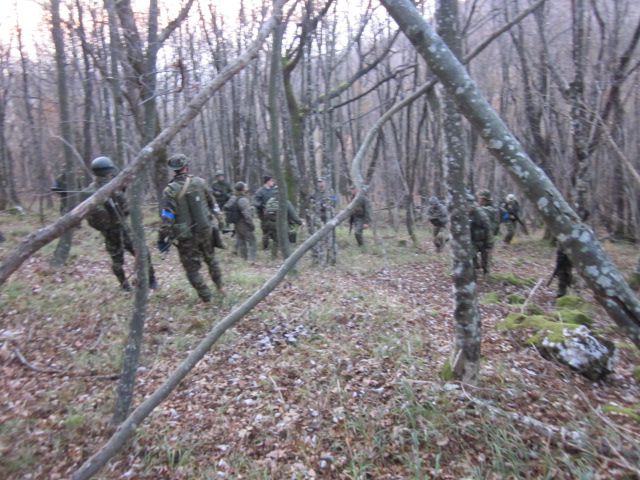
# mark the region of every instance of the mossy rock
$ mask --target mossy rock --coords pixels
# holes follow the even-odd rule
[[[540,345],[545,337],[551,341],[559,343],[563,341],[563,329],[576,329],[580,324],[562,323],[558,322],[552,317],[545,315],[527,315],[520,313],[510,313],[504,320],[496,325],[496,329],[502,332],[524,328],[531,329],[535,331],[533,335],[527,338],[524,343],[531,345]]]
[[[489,292],[480,300],[480,304],[485,305],[499,304],[500,300],[498,294],[495,292]]]
[[[579,324],[589,326],[593,325],[593,319],[583,311],[579,310],[574,310],[561,308],[553,313],[554,317],[560,322],[562,323]]]
[[[511,293],[506,297],[509,304],[517,304],[519,305],[524,304],[525,300],[526,301],[525,297],[519,294],[515,293]]]
[[[556,299],[556,307],[564,309],[573,310],[579,310],[587,313],[591,312],[592,308],[590,304],[582,298],[575,296],[571,296],[567,295]]]

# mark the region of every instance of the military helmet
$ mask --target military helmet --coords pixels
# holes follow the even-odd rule
[[[234,189],[239,192],[245,191],[247,189],[247,185],[245,182],[239,181],[234,185]]]
[[[177,171],[182,169],[188,165],[188,161],[187,157],[183,154],[175,154],[168,159],[168,167],[172,170]]]
[[[223,170],[220,170],[216,171],[215,175],[216,177],[219,176],[225,176],[225,174]]]
[[[112,160],[108,157],[104,156],[101,156],[94,159],[91,163],[91,169],[93,173],[97,176],[105,176],[114,171],[115,171],[116,167]]]
[[[508,194],[506,197],[506,201],[508,202],[512,202],[516,200],[516,198],[514,194]]]
[[[429,200],[429,203],[433,205],[435,205],[439,203],[439,200],[437,196],[431,196]]]
[[[490,191],[486,189],[482,190],[481,190],[478,195],[478,198],[483,199],[490,201],[492,200],[492,196]]]

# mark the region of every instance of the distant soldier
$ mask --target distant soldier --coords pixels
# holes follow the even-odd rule
[[[498,235],[501,218],[500,217],[500,210],[493,205],[492,196],[490,191],[485,189],[480,191],[478,195],[478,202],[480,206],[486,213],[491,223],[492,227],[492,233],[494,236]]]
[[[508,194],[501,206],[500,212],[501,214],[501,222],[506,224],[507,233],[504,238],[504,242],[507,244],[511,243],[516,231],[517,224],[519,223],[524,226],[519,216],[520,214],[520,206],[514,194]]]
[[[548,283],[550,284],[553,277],[557,277],[558,281],[558,286],[556,296],[558,298],[565,296],[567,294],[567,290],[573,285],[572,262],[559,245],[556,252],[556,264],[553,276]],[[591,213],[585,208],[578,208],[577,212],[582,221],[586,223]]]
[[[265,251],[269,248],[269,237],[265,230],[265,210],[268,200],[273,196],[276,191],[275,186],[275,182],[271,176],[265,175],[263,178],[263,186],[256,191],[253,202],[257,215],[260,220],[262,233],[262,246]]]
[[[213,195],[217,203],[220,207],[224,206],[230,198],[232,193],[231,185],[225,180],[225,176],[224,171],[220,170],[215,173],[215,182],[212,184],[211,189]]]
[[[106,249],[111,258],[113,272],[117,278],[123,290],[130,291],[131,287],[125,275],[124,266],[124,253],[126,249],[130,254],[135,255],[127,221],[129,210],[127,200],[123,191],[116,191],[103,203],[96,206],[86,217],[89,225],[100,232],[104,238]],[[94,158],[91,164],[91,169],[95,177],[94,182],[81,192],[82,201],[89,198],[100,188],[110,182],[115,175],[117,170],[111,159],[104,156]],[[149,287],[153,289],[157,288],[157,282],[149,253],[145,246],[149,270]]]
[[[485,275],[489,273],[490,258],[490,254],[493,247],[493,226],[487,214],[482,208],[475,204],[474,196],[469,194],[469,201],[470,203],[469,210],[470,233],[473,250],[473,263],[476,270],[482,267],[482,270]],[[480,257],[480,263],[478,260],[478,254]]]
[[[271,197],[266,203],[264,215],[264,227],[267,237],[272,241],[271,248],[271,252],[272,258],[276,258],[278,249],[277,220],[277,216],[280,209],[277,187],[274,187],[275,191]],[[296,243],[296,233],[293,225],[302,225],[302,222],[290,201],[287,201],[287,223],[289,227],[288,235],[290,243]]]
[[[188,280],[195,289],[203,302],[209,302],[212,297],[211,292],[199,271],[203,259],[207,266],[209,273],[219,292],[223,293],[222,275],[217,261],[215,257],[212,216],[220,217],[221,213],[204,179],[189,174],[188,160],[184,154],[177,154],[168,159],[168,166],[176,174],[164,190],[161,202],[161,216],[162,222],[159,234],[158,249],[162,252],[167,251],[172,243],[176,244],[181,262],[185,270]]]
[[[226,224],[235,226],[235,235],[238,252],[243,259],[253,261],[256,259],[256,240],[254,232],[255,228],[253,220],[251,204],[247,197],[248,189],[246,183],[242,182],[237,182],[234,187],[235,192],[223,207],[226,215]]]
[[[350,230],[353,229],[357,244],[361,247],[365,246],[363,234],[364,230],[368,228],[371,222],[371,207],[369,201],[366,196],[362,196],[356,205],[350,218]],[[358,194],[358,190],[355,185],[351,187],[351,199],[355,198]]]
[[[447,227],[449,220],[447,206],[439,200],[437,196],[432,196],[429,200],[429,207],[427,211],[428,218],[433,227],[433,241],[437,252],[441,252],[445,245],[449,239],[449,235]]]

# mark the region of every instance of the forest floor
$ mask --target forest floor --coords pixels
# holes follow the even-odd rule
[[[419,245],[413,246],[405,234],[386,229],[368,233],[369,251],[360,252],[344,226],[338,230],[339,258],[336,267],[318,268],[305,256],[294,274],[217,343],[170,397],[141,425],[128,445],[96,477],[108,479],[337,478],[341,479],[508,478],[638,478],[640,461],[640,383],[632,374],[640,363],[640,354],[616,328],[583,287],[576,292],[593,305],[594,330],[616,343],[618,359],[615,371],[601,382],[592,382],[565,367],[544,359],[535,349],[523,345],[523,331],[501,333],[494,327],[510,312],[520,309],[506,300],[513,292],[529,298],[534,283],[539,285],[528,300],[548,312],[554,308],[554,289],[544,286],[553,269],[554,250],[535,236],[517,238],[511,246],[496,242],[494,274],[478,281],[483,333],[481,383],[474,387],[443,381],[438,374],[450,352],[453,328],[449,253],[435,254],[427,228],[418,230]],[[134,297],[119,290],[98,234],[85,225],[77,231],[71,257],[66,267],[54,269],[47,263],[55,244],[48,245],[25,263],[0,292],[0,479],[66,478],[107,440],[120,359]],[[205,305],[197,301],[173,249],[165,260],[152,252],[161,288],[151,293],[136,394],[136,404],[158,387],[210,328],[269,278],[279,264],[261,250],[255,265],[246,264],[226,250],[220,254],[227,290],[226,298]],[[0,216],[0,228],[8,239],[0,245],[0,259],[37,226],[36,218]],[[586,435],[581,445],[545,435],[523,416]],[[618,243],[605,246],[622,271],[628,273],[638,248]],[[525,286],[508,281],[508,276],[527,280]],[[153,224],[148,225],[149,244],[155,237]]]

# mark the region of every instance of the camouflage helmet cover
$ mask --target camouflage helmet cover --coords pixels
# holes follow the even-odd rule
[[[437,196],[431,196],[429,200],[429,203],[433,205],[435,205],[439,203],[439,200]]]
[[[481,190],[478,195],[478,198],[483,199],[490,201],[492,200],[492,196],[490,191],[486,189],[482,190]]]
[[[182,169],[188,165],[188,161],[187,157],[183,154],[175,154],[168,159],[168,167],[172,170],[177,171]]]
[[[244,191],[247,189],[247,185],[245,182],[239,181],[234,185],[234,189],[239,192]]]
[[[116,169],[115,165],[109,157],[101,156],[94,159],[91,163],[91,169],[94,174],[98,176],[103,176],[108,174],[112,172]]]
[[[225,174],[223,170],[217,170],[215,174],[216,178],[218,176],[225,176]]]

